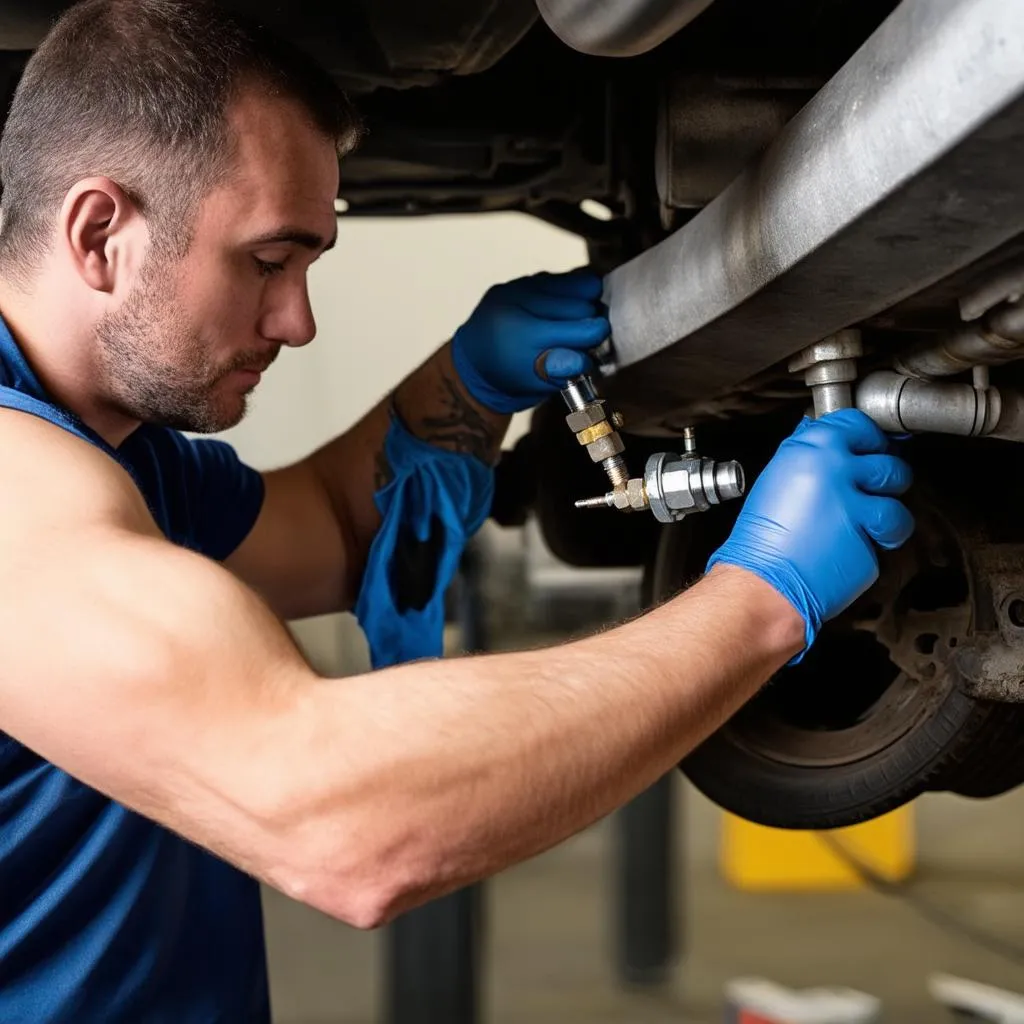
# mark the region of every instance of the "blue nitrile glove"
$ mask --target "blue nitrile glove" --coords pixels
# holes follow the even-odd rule
[[[534,406],[563,387],[571,379],[593,368],[587,352],[600,344],[609,334],[609,324],[599,305],[603,285],[600,277],[584,269],[563,274],[539,273],[490,288],[466,323],[456,331],[451,344],[455,369],[472,397],[495,412],[511,414]]]
[[[877,579],[879,568],[873,544],[892,550],[907,540],[915,526],[910,512],[895,497],[908,489],[913,475],[905,461],[886,453],[887,437],[869,417],[855,409],[844,409],[815,420],[805,419],[782,445],[754,484],[727,541],[710,557],[708,568],[723,561],[753,571],[787,598],[805,618],[807,647],[811,646],[822,623],[843,611]]]

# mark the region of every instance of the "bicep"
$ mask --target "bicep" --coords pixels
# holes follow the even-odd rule
[[[0,644],[5,652],[0,677],[0,729],[90,786],[254,871],[265,860],[268,837],[260,834],[261,766],[288,722],[292,703],[303,681],[314,678],[280,624],[254,593],[214,562],[170,544],[160,536],[132,484],[107,457],[83,444],[69,453],[61,440],[36,449],[49,474],[45,480],[23,458],[18,466],[2,454],[5,487],[0,499],[0,570],[6,583],[0,595]],[[71,492],[76,501],[58,500]]]
[[[344,609],[351,606],[355,596],[349,592],[349,571],[353,545],[346,538],[343,518],[333,506],[328,493],[308,462],[301,463],[264,474],[264,495],[262,507],[252,530],[241,544],[224,562],[225,566],[261,594],[279,616],[285,619],[300,618]]]

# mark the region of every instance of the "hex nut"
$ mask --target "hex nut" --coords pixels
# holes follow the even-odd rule
[[[577,440],[582,445],[587,445],[603,437],[613,433],[613,427],[608,421],[604,421],[577,433]]]
[[[629,507],[634,510],[639,511],[648,508],[649,503],[644,482],[642,478],[631,478],[626,485],[626,491]]]
[[[788,367],[790,372],[799,372],[808,369],[818,363],[836,360],[856,359],[863,355],[863,349],[860,332],[855,329],[844,329],[808,347],[789,360]]]
[[[624,445],[618,434],[611,433],[587,445],[586,449],[594,463],[598,463],[624,452]]]
[[[607,418],[603,402],[590,403],[580,410],[569,413],[566,417],[566,422],[570,430],[576,434],[600,423],[607,422]]]
[[[857,366],[853,360],[830,360],[815,365],[806,369],[804,378],[805,384],[809,387],[839,383],[851,382],[857,380]]]
[[[615,487],[611,493],[613,497],[612,500],[615,508],[621,511],[626,511],[630,509],[630,503],[627,491],[627,487]]]
[[[698,502],[691,486],[690,466],[682,461],[671,464],[671,468],[664,469],[662,473],[661,486],[665,503],[669,509],[687,511],[698,507]]]

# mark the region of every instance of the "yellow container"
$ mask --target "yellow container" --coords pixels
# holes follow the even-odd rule
[[[915,862],[915,842],[912,806],[905,806],[874,820],[852,827],[826,832],[780,830],[754,824],[729,814],[723,816],[720,847],[720,864],[724,878],[736,888],[748,891],[828,891],[854,889],[864,887],[865,881],[842,853],[888,881],[902,881],[912,873]]]

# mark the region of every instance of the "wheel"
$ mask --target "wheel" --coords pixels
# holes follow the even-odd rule
[[[968,795],[993,795],[1024,782],[1024,707],[974,699],[963,692],[954,657],[958,644],[969,641],[978,601],[968,553],[969,537],[944,513],[940,490],[920,482],[909,501],[918,523],[914,537],[901,551],[882,555],[880,581],[839,619],[827,624],[803,662],[781,669],[751,702],[690,755],[680,767],[697,788],[726,809],[749,820],[780,828],[835,828],[855,824],[892,810],[929,789],[950,789]],[[731,525],[731,516],[703,514],[663,531],[654,565],[651,585],[655,598],[664,599],[694,580]]]

